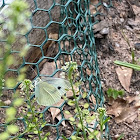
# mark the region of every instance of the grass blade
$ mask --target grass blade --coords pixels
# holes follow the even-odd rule
[[[134,69],[138,71],[140,71],[140,65],[128,63],[129,62],[124,62],[116,60],[117,61],[114,61],[115,64],[123,66]]]

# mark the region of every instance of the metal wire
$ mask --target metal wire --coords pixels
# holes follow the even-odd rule
[[[97,108],[103,106],[104,102],[104,98],[101,86],[101,82],[99,76],[100,74],[98,66],[96,49],[95,44],[95,40],[93,30],[94,25],[99,22],[96,17],[101,14],[98,10],[98,7],[102,5],[108,9],[112,5],[111,0],[108,0],[108,5],[106,5],[100,0],[97,4],[93,5],[96,11],[94,14],[90,12],[90,0],[62,0],[57,3],[57,0],[52,0],[52,6],[47,9],[42,8],[37,0],[31,0],[35,5],[30,18],[32,28],[25,36],[29,45],[35,49],[38,48],[41,52],[41,56],[34,61],[31,62],[24,58],[21,64],[18,68],[14,69],[9,69],[9,71],[16,71],[19,75],[20,68],[28,64],[29,65],[35,67],[37,72],[38,76],[44,76],[40,72],[40,65],[43,60],[45,60],[48,62],[54,62],[56,69],[49,75],[45,75],[46,76],[53,76],[57,73],[61,71],[61,67],[58,66],[58,60],[61,66],[63,66],[65,62],[72,61],[77,62],[78,66],[79,76],[79,80],[84,82],[80,89],[88,93],[86,100],[90,103],[90,98],[93,94],[96,100],[96,104],[92,104],[94,108],[90,107],[89,109],[90,111],[94,110],[96,112]],[[60,126],[63,121],[66,120],[63,114],[63,107],[65,106],[65,102],[59,107],[55,107],[61,109],[62,118],[57,124],[53,124],[46,121],[46,126],[50,126],[56,130],[56,140],[60,139],[63,135],[59,131]],[[44,51],[45,44],[50,41],[57,45],[55,54],[46,55]],[[43,32],[45,35],[39,43],[34,44],[31,39],[32,32],[34,33],[35,30],[38,30],[38,32]],[[49,37],[50,33],[49,29],[53,24],[57,26],[58,34],[58,38],[53,39]],[[34,18],[37,13],[39,19],[39,12],[44,14],[43,18],[44,23],[40,26]],[[52,13],[57,7],[60,11],[60,15],[59,19],[55,19],[56,17]],[[47,107],[41,112],[43,115],[43,119],[45,122],[45,114],[49,109],[51,107]],[[5,0],[0,3],[1,9],[8,5]],[[24,119],[20,119],[24,124],[26,130],[26,125]],[[108,128],[106,125],[106,135],[108,138]],[[32,53],[30,57],[34,57],[34,53]],[[37,38],[33,40],[38,40],[39,37],[36,36]],[[11,49],[11,54],[15,51]],[[49,21],[44,19],[48,17]],[[1,127],[6,125],[2,124],[1,123]],[[72,134],[72,136],[75,132],[75,129]],[[96,124],[93,128],[96,128]],[[14,92],[17,87],[15,87]]]

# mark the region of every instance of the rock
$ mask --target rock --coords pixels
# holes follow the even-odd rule
[[[133,10],[135,14],[136,15],[140,14],[140,8],[138,6],[134,5],[132,5]]]
[[[134,31],[136,34],[140,34],[140,28],[138,27],[134,27]],[[138,38],[140,38],[139,35]]]
[[[129,31],[134,32],[132,28],[129,26],[125,25],[125,28]]]
[[[109,28],[104,28],[99,32],[103,35],[110,33],[109,32]]]
[[[115,42],[115,47],[120,47],[120,45],[119,44]]]
[[[137,26],[139,24],[137,22],[132,19],[128,19],[128,25],[133,26]]]
[[[140,92],[138,91],[136,91],[135,94],[138,95],[140,94]]]
[[[105,20],[102,21],[94,25],[93,28],[94,33],[98,32],[105,28],[107,28],[112,25],[112,22]]]
[[[94,37],[97,38],[103,38],[103,34],[102,36],[99,32],[98,34],[95,34]]]
[[[134,45],[135,49],[140,51],[140,43],[135,43]]]
[[[120,18],[120,22],[123,23],[124,22],[124,18]]]

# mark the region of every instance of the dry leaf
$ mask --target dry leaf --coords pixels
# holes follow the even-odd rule
[[[10,105],[11,103],[11,101],[9,100],[7,100],[5,101],[4,102],[5,105]]]
[[[60,109],[59,108],[51,107],[50,110],[52,116],[53,122],[55,118],[60,112]],[[57,103],[53,105],[57,107],[61,106],[64,101],[62,98],[58,103]]]
[[[124,109],[124,107],[128,107],[128,106],[127,102],[123,99],[119,98],[115,100],[114,100],[111,98],[113,100],[109,100],[110,103],[109,103],[111,106],[107,112],[107,114],[114,115],[116,117],[118,117]]]
[[[109,102],[110,106],[111,105],[108,110],[107,113],[108,114],[114,115],[115,117],[116,124],[117,123],[121,123],[119,122],[127,121],[129,123],[133,122],[136,118],[138,115],[138,108],[140,108],[140,103],[139,105],[140,99],[140,97],[138,96],[133,97],[129,96],[128,97],[121,99],[123,98],[119,98],[115,100],[110,99]]]
[[[86,74],[89,75],[91,75],[91,69],[90,71],[87,67],[86,72]]]
[[[66,96],[67,97],[73,97],[73,93],[72,90],[68,90],[70,91],[67,91]],[[79,88],[75,86],[74,85],[74,89],[76,92],[79,91]],[[77,95],[77,94],[76,93],[76,95]],[[78,95],[79,95],[79,94],[78,93]]]
[[[124,98],[125,101],[126,99],[128,103],[132,103],[133,101],[138,100],[138,96],[132,96],[134,97],[130,96],[128,96]]]
[[[56,63],[54,62],[45,62],[45,65],[44,63],[43,68],[40,73],[42,75],[52,75],[53,73],[56,69]],[[60,77],[60,72],[57,72],[54,77]],[[58,67],[60,67],[60,63],[58,60],[57,63]]]
[[[60,122],[62,119],[62,118],[61,114],[57,115],[56,117]],[[62,121],[61,124],[65,127],[66,126],[65,121]]]
[[[137,118],[138,114],[137,112],[133,114],[133,115],[126,119],[127,124],[128,123],[131,123]]]
[[[73,97],[73,93],[70,89],[68,92],[67,90],[66,97]]]
[[[49,36],[50,40],[51,39],[57,40],[58,38],[58,34],[54,34],[50,33]]]
[[[90,97],[90,101],[96,105],[96,100],[94,96],[95,95],[91,95]]]
[[[116,68],[116,72],[118,76],[120,82],[123,87],[126,91],[130,92],[129,85],[130,87],[130,82],[132,74],[132,69],[131,68],[123,67],[124,66]]]
[[[134,121],[135,117],[132,117],[137,113],[137,109],[134,107],[130,107],[132,108],[124,108],[124,109],[119,116],[115,118],[116,123],[120,123],[126,120],[127,119],[129,119],[128,123],[129,122],[130,123]],[[136,115],[136,117],[137,117],[137,116]]]
[[[135,100],[136,104],[135,102],[135,107],[140,107],[140,95],[139,97],[138,95],[137,100]]]
[[[95,6],[91,5],[90,4],[90,8],[91,14],[95,14],[96,12],[96,10]]]
[[[65,119],[70,119],[68,118],[73,117],[73,115],[72,114],[68,114],[64,112],[64,115]]]
[[[129,102],[129,104],[133,102],[134,105],[135,103],[135,107],[136,107],[140,106],[140,96],[128,96],[123,99],[126,100],[128,104]]]

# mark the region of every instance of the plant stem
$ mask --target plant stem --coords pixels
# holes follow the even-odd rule
[[[26,90],[27,97],[28,101],[28,104],[31,110],[31,112],[33,116],[33,120],[35,121],[35,125],[38,132],[38,134],[39,140],[41,140],[40,129],[39,131],[38,122],[37,124],[35,114],[32,108],[32,106],[30,101],[30,97],[29,90],[30,92],[29,86]]]
[[[72,79],[70,77],[70,83],[72,88],[73,96],[75,100],[76,108],[79,115],[79,117],[82,128],[84,139],[85,140],[87,140],[86,135],[86,133],[84,127],[83,121],[80,110],[77,99],[73,85]]]

